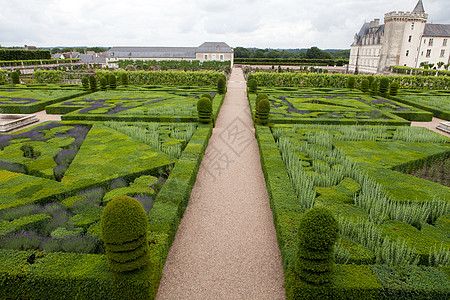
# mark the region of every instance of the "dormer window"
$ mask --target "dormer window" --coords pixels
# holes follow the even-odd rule
[[[221,46],[217,45],[217,51],[220,51],[220,47]]]

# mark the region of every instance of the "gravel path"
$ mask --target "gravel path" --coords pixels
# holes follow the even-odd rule
[[[283,270],[265,183],[261,168],[258,149],[246,94],[246,85],[241,69],[234,68],[228,83],[228,91],[214,130],[201,165],[187,208],[181,221],[162,273],[162,279],[156,299],[285,299]]]
[[[19,128],[8,132],[9,133],[15,132],[23,129],[29,127],[34,126],[43,122],[48,121],[61,121],[61,115],[59,115],[47,114],[45,110],[34,113],[32,113],[34,116],[35,114],[39,121],[25,126]]]
[[[411,122],[411,126],[420,127],[424,127],[443,135],[450,137],[450,134],[436,128],[440,123],[440,122],[444,121],[446,121],[441,119],[433,117],[432,121],[430,122]]]

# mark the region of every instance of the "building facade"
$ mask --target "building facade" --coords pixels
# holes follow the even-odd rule
[[[117,61],[122,60],[188,60],[211,61],[209,60],[222,61],[230,61],[233,67],[234,56],[233,49],[224,42],[206,42],[198,47],[113,47],[106,52],[106,62],[109,67],[117,68]]]
[[[439,62],[446,64],[450,63],[450,24],[434,24],[426,23],[428,16],[425,12],[422,1],[423,0],[419,0],[416,6],[412,12],[404,12],[402,11],[386,13],[384,17],[384,24],[380,24],[380,20],[376,19],[363,25],[359,32],[355,34],[354,41],[351,47],[348,70],[351,73],[364,73],[368,74],[383,73],[391,66],[405,66],[413,68],[418,68],[422,63],[435,65]]]

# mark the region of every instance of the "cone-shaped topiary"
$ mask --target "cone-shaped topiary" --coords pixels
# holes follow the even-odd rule
[[[355,77],[351,76],[350,78],[349,76],[347,83],[347,87],[350,89],[354,89],[356,80],[355,81]]]
[[[20,84],[20,82],[19,73],[18,73],[14,71],[14,73],[13,71],[10,75],[12,82],[12,84]]]
[[[382,97],[386,97],[388,95],[389,87],[389,79],[387,78],[381,78],[379,86],[379,93]]]
[[[257,93],[257,83],[256,79],[250,79],[248,82],[248,89],[249,93]]]
[[[110,74],[108,78],[108,82],[111,89],[116,89],[117,85],[117,80],[115,76],[116,75]]]
[[[97,81],[95,76],[94,75],[90,75],[89,78],[90,90],[93,92],[97,91]]]
[[[128,80],[128,76],[126,72],[122,72],[120,76],[120,78],[121,84],[127,86],[129,84]]]
[[[374,81],[374,77],[372,76],[368,76],[367,78],[369,81],[369,85],[370,87],[373,81]]]
[[[219,76],[217,85],[218,87],[218,93],[220,94],[224,94],[226,89],[226,80],[225,76]]]
[[[367,93],[369,90],[369,80],[367,79],[363,79],[361,83],[361,91],[364,91],[362,92]]]
[[[372,95],[376,95],[377,93],[378,85],[376,81],[374,79],[370,85],[370,94]]]
[[[116,272],[126,272],[141,268],[148,264],[149,258],[149,249],[147,237],[148,220],[144,209],[140,203],[135,199],[127,196],[119,196],[110,201],[106,206],[103,211],[100,224],[101,230],[101,234],[105,247],[108,263],[111,269]]]
[[[206,97],[201,97],[198,102],[197,104],[198,116],[198,121],[199,123],[208,124],[211,122],[212,112],[212,104],[210,99]]]
[[[297,259],[296,272],[302,279],[310,283],[318,285],[325,283],[330,282],[334,263],[333,247],[338,237],[339,226],[337,221],[329,210],[323,207],[314,207],[304,213],[299,222],[299,245],[297,255]]]
[[[82,82],[83,90],[88,91],[89,89],[89,79],[87,77],[83,77],[82,80]]]
[[[270,103],[268,99],[266,98],[262,98],[258,103],[256,109],[256,124],[261,125],[266,125],[269,123]]]
[[[393,82],[390,86],[390,90],[389,92],[390,96],[396,96],[398,94],[399,84],[398,82]]]
[[[264,99],[268,99],[268,95],[264,93],[259,93],[261,94],[258,94],[255,100],[255,106],[257,107],[258,104],[260,100]]]
[[[101,78],[100,76],[100,88],[102,91],[106,91],[107,89],[107,80],[106,78],[102,76]]]

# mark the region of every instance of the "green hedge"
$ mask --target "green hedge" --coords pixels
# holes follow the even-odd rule
[[[12,49],[0,49],[0,61],[5,61],[5,60],[9,61],[20,60],[28,60],[45,59],[49,59],[51,58],[51,54],[49,50],[34,50]]]
[[[235,58],[234,61],[235,64],[261,65],[306,65],[325,66],[329,65],[333,66],[335,65],[339,66],[343,66],[344,64],[348,64],[348,60],[340,59],[306,59],[284,58]]]
[[[248,75],[248,80],[253,79],[257,80],[258,86],[277,87],[322,87],[345,88],[347,85],[348,78],[354,76],[356,80],[356,86],[359,87],[363,79],[370,77],[378,81],[382,78],[387,77],[390,82],[396,81],[400,84],[400,88],[419,89],[446,90],[450,89],[450,77],[420,76],[406,76],[362,75],[325,74],[305,73],[278,73],[256,72],[258,73]]]
[[[441,109],[437,107],[429,105],[425,105],[417,102],[405,99],[400,96],[395,96],[397,97],[391,97],[391,100],[392,99],[399,102],[407,104],[414,107],[419,108],[432,113],[434,117],[436,117],[445,120],[450,121],[450,111],[444,111]]]
[[[0,67],[28,66],[39,65],[60,64],[65,64],[72,63],[81,62],[81,59],[42,59],[38,60],[32,59],[34,60],[4,60],[0,61]]]

